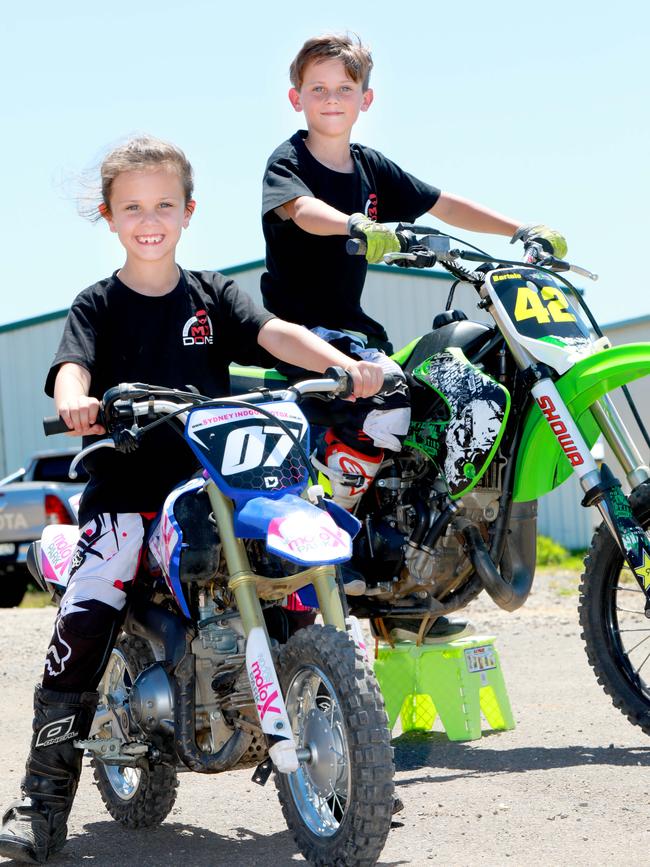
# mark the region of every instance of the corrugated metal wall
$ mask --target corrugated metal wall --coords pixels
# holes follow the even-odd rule
[[[44,378],[59,341],[65,313],[58,317],[0,328],[0,476],[17,468],[37,449],[73,444],[71,440],[62,436],[47,439],[42,435],[41,418],[53,412],[53,405],[42,392]],[[429,330],[434,315],[444,309],[452,281],[444,275],[371,266],[364,293],[364,306],[368,313],[385,324],[396,349]],[[583,494],[573,478],[539,502],[539,531],[553,537],[569,548],[586,547],[599,517],[595,510],[586,510],[578,506]],[[650,340],[650,316],[615,324],[605,330],[614,344]],[[261,302],[259,286],[263,263],[255,262],[240,268],[226,269],[257,302]],[[452,306],[464,310],[470,319],[490,321],[484,311],[476,309],[477,297],[471,287],[459,286]],[[643,418],[650,424],[650,390],[645,379],[629,386]],[[615,402],[646,460],[650,461],[650,456],[620,392],[615,395]],[[605,459],[619,476],[618,466],[606,446]]]
[[[52,447],[42,432],[42,418],[53,413],[53,403],[43,392],[45,377],[59,342],[64,320],[62,317],[0,333],[0,477],[23,465],[35,450]],[[73,440],[66,441],[57,437],[59,444],[73,444]]]

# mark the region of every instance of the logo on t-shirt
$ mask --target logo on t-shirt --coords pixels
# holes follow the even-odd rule
[[[364,209],[365,214],[371,219],[375,221],[377,220],[377,195],[374,193],[370,193]]]
[[[212,324],[206,310],[201,309],[196,311],[195,315],[186,322],[183,328],[183,342],[184,346],[211,344],[213,343],[213,333]]]

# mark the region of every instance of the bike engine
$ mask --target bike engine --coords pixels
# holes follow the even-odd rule
[[[355,542],[354,564],[364,575],[368,587],[367,594],[383,601],[397,600],[413,593],[439,597],[465,569],[468,563],[454,528],[453,519],[459,513],[485,531],[498,515],[501,490],[501,465],[498,457],[476,487],[457,504],[450,503],[445,486],[433,463],[417,451],[405,449],[399,456],[384,464],[373,485],[375,502],[364,514],[358,514],[364,525]]]
[[[199,631],[191,643],[191,650],[195,658],[196,741],[199,748],[209,753],[217,752],[235,732],[233,721],[236,716],[244,716],[255,722],[253,699],[245,665],[245,639],[239,618],[223,619],[206,589],[199,591]],[[139,674],[129,694],[129,705],[132,718],[146,734],[170,737],[174,735],[174,690],[173,679],[161,663],[155,663]]]

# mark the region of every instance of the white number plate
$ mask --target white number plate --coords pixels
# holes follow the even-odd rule
[[[0,543],[0,556],[9,556],[15,553],[15,543]]]

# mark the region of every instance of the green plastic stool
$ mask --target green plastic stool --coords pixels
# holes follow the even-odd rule
[[[418,646],[410,642],[399,642],[393,647],[381,645],[374,665],[375,673],[383,694],[391,731],[400,715],[403,731],[430,730],[438,715],[450,741],[474,740],[481,737],[481,713],[493,730],[512,730],[515,724],[497,652],[494,646],[494,637],[473,636],[444,643]]]

